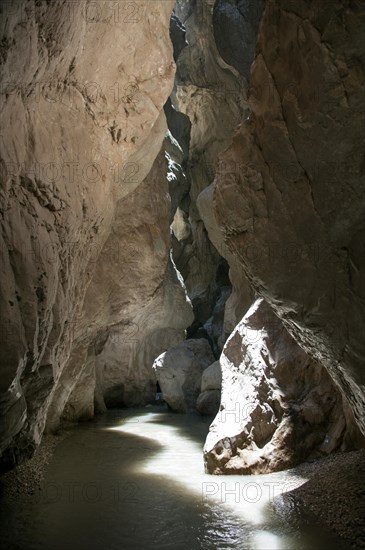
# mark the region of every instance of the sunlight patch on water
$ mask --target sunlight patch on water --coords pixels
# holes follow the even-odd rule
[[[201,501],[213,506],[217,506],[232,513],[247,525],[251,529],[270,524],[273,519],[269,505],[275,497],[298,487],[307,481],[307,478],[296,476],[288,472],[281,472],[257,476],[230,475],[226,476],[212,476],[204,472],[202,442],[194,440],[194,433],[185,433],[181,426],[176,427],[166,422],[166,416],[159,413],[152,412],[131,418],[108,430],[150,439],[154,443],[159,445],[157,452],[145,462],[136,462],[133,472],[168,478],[173,482],[182,486],[185,491],[199,496]],[[255,530],[252,541],[252,548],[279,549],[288,548],[287,541],[267,530]]]
[[[204,473],[203,446],[208,429],[208,420],[197,415],[179,415],[171,413],[161,407],[151,409],[115,410],[89,424],[81,425],[57,447],[40,494],[36,499],[28,500],[20,507],[6,509],[2,521],[2,537],[7,544],[4,548],[26,548],[30,550],[63,550],[67,548],[86,550],[97,548],[140,550],[146,548],[164,550],[311,550],[342,547],[326,533],[322,536],[317,525],[303,523],[302,511],[293,500],[292,507],[285,502],[280,514],[275,514],[269,504],[276,497],[306,482],[291,471],[258,476],[214,476]]]
[[[252,538],[252,549],[259,550],[265,549],[276,550],[280,550],[282,547],[282,542],[279,536],[267,531],[256,531]]]

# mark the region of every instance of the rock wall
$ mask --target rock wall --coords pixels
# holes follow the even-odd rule
[[[197,269],[195,282],[189,269],[181,269],[194,305],[195,321],[201,320],[208,337],[212,337],[211,323],[218,308],[224,319],[212,340],[215,352],[221,348],[229,335],[237,333],[237,326],[259,293],[283,321],[280,330],[287,344],[282,357],[290,362],[294,354],[303,361],[291,361],[293,377],[302,378],[300,363],[308,365],[307,395],[313,390],[325,395],[332,394],[333,426],[313,426],[306,418],[295,425],[293,440],[282,436],[288,430],[276,424],[269,446],[254,452],[255,440],[249,441],[242,436],[242,426],[235,426],[235,441],[230,441],[227,425],[217,416],[207,441],[206,456],[209,471],[217,473],[267,471],[287,467],[315,452],[326,452],[323,430],[338,425],[339,431],[333,437],[332,449],[364,445],[348,407],[350,402],[358,421],[363,419],[362,355],[355,358],[362,345],[363,319],[355,331],[350,328],[361,316],[364,285],[360,283],[362,217],[364,196],[354,205],[361,192],[361,152],[358,146],[363,136],[358,117],[362,112],[363,74],[359,67],[364,52],[360,40],[360,5],[337,6],[333,15],[329,4],[278,2],[255,3],[220,0],[214,3],[197,1],[187,17],[182,9],[188,44],[177,58],[177,87],[172,97],[173,103],[189,117],[191,123],[188,174],[190,181],[189,206],[175,222],[178,244],[174,248],[190,269],[196,264],[204,267],[203,278]],[[335,223],[336,216],[341,218],[336,226],[351,238],[356,234],[356,263],[343,264],[345,253],[337,243],[338,259],[334,262],[333,238],[320,213],[320,207],[337,216],[327,215],[327,224]],[[243,406],[245,392],[238,379],[229,384],[236,371],[223,353],[223,397],[232,406]],[[222,300],[209,294],[221,256],[229,265],[230,289]],[[240,371],[258,374],[242,348]],[[200,247],[208,239],[220,256],[201,254]],[[204,399],[212,399],[212,411],[217,397],[203,393],[197,406],[204,413]],[[259,407],[265,408],[269,396],[262,390],[256,396]],[[219,456],[216,437],[225,440],[228,451]],[[241,108],[234,119],[230,118],[232,97]],[[354,362],[345,362],[350,340],[353,344]],[[250,420],[260,431],[262,420],[259,414]],[[299,383],[296,395],[290,398],[300,409]],[[343,55],[336,32],[346,41]],[[336,356],[334,351],[343,338],[347,341]],[[339,162],[333,162],[333,151],[340,149]],[[340,213],[347,187],[346,212]],[[344,275],[351,281],[350,289],[342,284]],[[197,299],[200,295],[205,307],[205,318]],[[254,56],[257,32],[258,42],[251,74],[249,69]],[[317,434],[313,438],[305,436],[307,428]],[[199,235],[200,221],[204,223],[203,240]],[[247,465],[240,456],[247,447]],[[353,96],[347,104],[347,87]],[[328,414],[327,405],[323,403],[319,406]],[[242,123],[235,137],[236,122]],[[324,140],[326,144],[323,156],[321,145]],[[304,445],[295,447],[301,437]],[[227,87],[227,73],[232,79]],[[333,385],[327,372],[338,385]],[[355,165],[351,164],[355,150]]]
[[[172,237],[173,253],[176,264],[183,277],[188,293],[193,305],[195,319],[187,334],[192,337],[208,337],[217,359],[229,332],[224,329],[224,308],[231,291],[223,242],[216,243],[209,238],[200,212],[197,207],[197,197],[214,180],[216,160],[219,154],[230,144],[233,133],[242,119],[248,112],[246,98],[247,79],[234,68],[224,61],[219,53],[213,27],[214,2],[210,0],[198,0],[193,3],[178,1],[175,7],[175,15],[185,27],[185,46],[179,48],[175,85],[167,114],[168,127],[181,146],[185,156],[181,159],[173,157],[184,168],[188,189],[177,203],[177,209],[172,225]],[[186,137],[186,125],[190,124],[188,141]],[[236,324],[237,320],[232,324],[231,331]],[[175,30],[171,39],[177,34]]]
[[[323,364],[350,401],[360,426],[365,432],[364,362],[365,358],[364,339],[365,314],[364,307],[364,230],[365,210],[363,141],[364,137],[364,43],[362,35],[365,13],[361,2],[352,1],[318,2],[269,1],[265,3],[248,95],[251,114],[242,124],[231,145],[220,159],[226,170],[218,170],[214,194],[215,214],[231,253],[237,257],[250,283],[274,309],[301,347]]]
[[[154,355],[146,341],[160,354],[167,337],[157,338],[156,331],[171,325],[172,338],[182,337],[184,328],[191,322],[190,307],[169,259],[166,167],[145,180],[161,147],[166,129],[162,108],[173,86],[174,64],[168,30],[173,2],[140,2],[130,5],[123,2],[56,2],[31,2],[1,3],[1,147],[1,261],[2,279],[0,302],[2,338],[0,402],[1,426],[0,449],[3,467],[9,467],[31,453],[39,442],[48,416],[50,428],[56,426],[69,398],[65,414],[76,418],[93,414],[93,386],[97,388],[100,406],[108,399],[109,380],[113,378],[113,365],[105,366],[105,355],[125,354],[125,347],[136,340],[133,327],[138,327],[141,346],[126,359],[127,370],[137,363],[137,381],[143,369],[143,357]],[[157,215],[147,215],[146,188],[149,184],[156,190],[149,198],[161,202],[161,222],[156,222]],[[177,307],[176,301],[182,305],[181,316],[173,322],[165,312]],[[159,312],[155,323],[147,327],[149,314],[155,306]],[[135,389],[130,388],[126,402],[135,400]],[[111,343],[115,333],[120,344],[117,352]],[[151,390],[145,381],[146,390],[139,390],[145,399]],[[137,301],[145,306],[136,318]],[[96,362],[101,372],[95,378],[94,371]]]
[[[328,452],[327,435],[331,434],[331,450],[360,442],[348,403],[362,429],[364,414],[364,202],[363,176],[364,50],[361,32],[365,14],[357,0],[327,2],[276,0],[178,0],[171,19],[172,0],[101,3],[21,0],[1,4],[0,78],[2,82],[0,120],[1,263],[0,320],[2,347],[0,358],[0,468],[9,468],[33,452],[44,430],[56,430],[62,420],[83,420],[108,407],[147,403],[153,399],[155,388],[154,360],[172,346],[176,351],[187,330],[189,341],[181,347],[206,346],[204,368],[217,360],[228,337],[221,358],[224,402],[244,404],[248,393],[257,411],[231,431],[216,419],[205,447],[208,470],[216,472],[263,471],[286,467],[315,452]],[[201,366],[186,403],[180,394],[180,410],[196,406],[204,414],[211,414],[218,406],[220,388],[200,386]],[[245,314],[259,295],[266,301],[260,303],[281,334],[277,342],[260,315],[253,317],[262,338],[254,351],[244,332],[253,319]],[[271,394],[281,392],[277,407],[268,408]],[[310,416],[318,407],[319,423]],[[287,365],[298,382],[294,388]],[[278,379],[262,386],[268,375]]]
[[[138,405],[154,401],[156,380],[151,367],[155,357],[172,345],[184,339],[185,329],[193,319],[192,311],[182,283],[170,258],[169,224],[170,218],[170,204],[166,174],[167,166],[164,151],[160,152],[148,175],[135,191],[118,202],[111,233],[103,248],[94,271],[94,277],[87,290],[79,326],[83,328],[79,335],[75,335],[73,347],[77,350],[76,362],[72,357],[65,366],[48,412],[47,429],[55,430],[61,417],[74,421],[85,416],[85,410],[90,410],[92,416],[94,412],[94,392],[85,393],[83,387],[90,387],[90,382],[83,379],[93,371],[97,411],[103,411],[107,407]],[[81,348],[86,359],[80,360],[80,350]],[[62,413],[67,402],[66,412]]]

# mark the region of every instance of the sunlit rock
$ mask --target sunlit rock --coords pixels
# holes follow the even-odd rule
[[[253,305],[228,339],[220,359],[222,371],[222,393],[220,410],[211,426],[205,445],[204,456],[208,472],[215,474],[244,474],[265,473],[291,467],[308,458],[356,445],[361,440],[353,416],[339,391],[324,367],[309,358],[290,336],[281,322],[262,298],[258,299]]]

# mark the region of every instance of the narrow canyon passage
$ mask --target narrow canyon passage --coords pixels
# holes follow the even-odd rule
[[[303,550],[346,549],[347,545],[323,531],[298,509],[289,509],[277,516],[270,507],[274,498],[304,483],[308,478],[290,471],[258,476],[211,476],[204,473],[201,449],[208,430],[209,422],[198,415],[177,415],[162,407],[155,406],[150,408],[111,411],[97,421],[74,428],[56,450],[48,470],[42,489],[32,503],[1,511],[2,548],[26,548],[30,550],[91,550],[105,548],[112,550],[170,549],[183,550],[239,549],[244,550]]]
[[[306,550],[365,549],[365,101],[365,1],[355,0],[0,0],[0,546],[5,550],[154,549],[177,550],[273,549]]]

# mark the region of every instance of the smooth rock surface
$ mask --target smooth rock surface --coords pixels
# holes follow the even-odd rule
[[[153,402],[155,393],[155,378],[152,368],[153,360],[161,353],[184,339],[185,329],[193,320],[192,310],[183,285],[170,258],[169,237],[170,204],[166,176],[168,167],[163,149],[148,175],[136,190],[118,204],[112,232],[101,254],[95,270],[94,278],[88,289],[83,316],[79,321],[85,323],[84,330],[74,339],[87,356],[85,361],[80,358],[66,364],[48,412],[47,430],[55,430],[61,418],[77,420],[77,409],[82,419],[85,406],[93,415],[94,393],[88,389],[94,385],[98,411],[107,407],[128,406]],[[72,418],[69,414],[70,406],[63,412],[63,408],[69,399],[72,403]],[[84,380],[84,371],[90,370],[89,381]]]
[[[221,390],[206,390],[201,392],[197,400],[196,404],[196,408],[200,414],[208,416],[216,415],[219,409],[221,397]]]
[[[185,412],[194,410],[196,405],[196,401],[200,393],[202,375],[204,370],[215,360],[209,344],[206,339],[189,339],[161,354],[154,362],[153,366],[163,394],[163,398],[172,409],[179,412]]]
[[[201,385],[201,391],[203,392],[207,390],[220,390],[222,385],[222,377],[220,363],[219,361],[215,361],[215,362],[205,369],[202,376]]]

